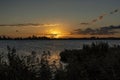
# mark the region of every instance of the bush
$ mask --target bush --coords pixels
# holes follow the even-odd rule
[[[119,46],[115,46],[111,47],[106,43],[93,43],[90,45],[83,45],[83,49],[79,50],[66,50],[60,53],[61,61],[68,64],[66,67],[65,72],[60,75],[63,75],[64,76],[64,80],[118,80],[120,79],[119,75],[120,77],[120,48]],[[59,77],[59,80],[63,80],[63,79]],[[56,78],[58,76],[57,74]],[[65,75],[62,74],[67,74]]]

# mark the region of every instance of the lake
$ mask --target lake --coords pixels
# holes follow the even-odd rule
[[[35,52],[39,54],[43,53],[43,51],[49,51],[53,54],[58,54],[65,49],[81,49],[84,43],[85,44],[91,44],[93,42],[106,42],[111,46],[116,45],[120,45],[120,40],[0,40],[0,53],[4,52],[5,53],[7,52],[7,48],[6,48],[8,44],[10,47],[15,47],[17,51],[17,53],[25,55],[29,54],[33,51],[37,51]]]

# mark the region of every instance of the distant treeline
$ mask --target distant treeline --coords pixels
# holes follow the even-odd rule
[[[21,37],[17,37],[13,38],[8,36],[0,36],[0,40],[49,40],[50,38],[43,36],[44,37],[39,37],[32,35],[34,36],[24,37],[26,38]]]
[[[120,40],[120,37],[103,37],[105,38],[99,37],[88,37],[90,38],[85,37],[81,38],[52,38],[44,36],[40,37],[39,37],[32,35],[34,36],[24,37],[26,38],[21,37],[11,38],[13,37],[5,36],[0,36],[0,40]]]

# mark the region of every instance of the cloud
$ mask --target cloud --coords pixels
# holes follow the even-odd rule
[[[97,19],[93,19],[92,22],[93,23],[99,21]]]
[[[106,15],[111,14],[112,14],[116,13],[120,10],[116,9],[113,11],[112,11],[109,13],[102,14],[95,19],[92,20],[92,21],[80,23],[80,25],[90,25],[97,22],[98,21],[103,19]]]
[[[118,12],[118,9],[117,9],[115,10],[114,11],[114,12]]]
[[[96,23],[98,21],[103,19],[107,14],[103,14],[97,17],[97,18],[92,20],[92,21],[80,23],[80,25],[91,25],[92,23]]]
[[[113,11],[109,13],[112,14],[119,12],[118,11],[120,10],[116,9]]]
[[[19,30],[16,30],[16,32],[19,32]]]
[[[25,24],[0,24],[0,27],[17,27],[30,26],[39,26],[44,24],[37,24],[31,23],[27,23]]]
[[[98,19],[101,20],[105,17],[104,16],[108,15],[107,14],[103,14],[99,16]]]
[[[24,23],[22,24],[0,24],[0,27],[29,27],[27,26],[36,27],[41,27],[42,26],[47,27],[58,26],[60,24],[45,24],[33,23]]]
[[[79,23],[82,25],[89,25],[91,23]]]
[[[61,24],[43,24],[43,26],[48,26],[46,27],[53,26],[59,26]]]
[[[98,29],[86,28],[85,30],[79,29],[74,30],[73,34],[82,34],[87,35],[85,34],[96,35],[112,35],[116,33],[118,33],[118,31],[114,31],[119,29],[120,31],[120,26],[109,26],[107,27],[102,27]]]

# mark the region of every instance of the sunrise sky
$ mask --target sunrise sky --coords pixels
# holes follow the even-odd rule
[[[120,0],[0,0],[0,34],[1,36],[4,35],[12,37],[25,37],[34,35],[39,36],[44,36],[58,38],[78,37],[76,38],[83,37],[89,37],[93,36],[98,37],[120,37]]]

